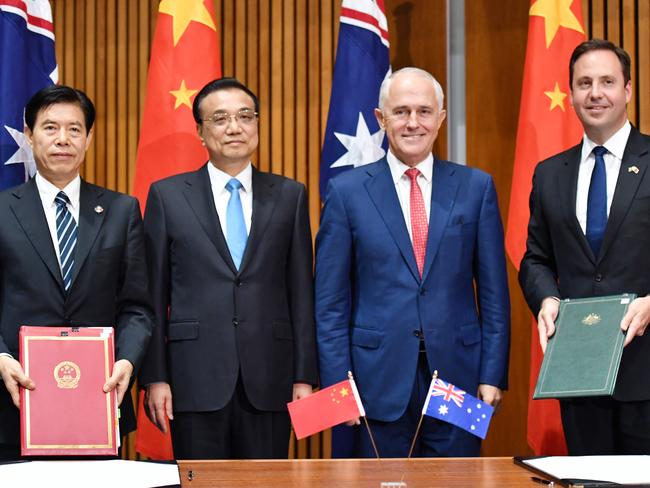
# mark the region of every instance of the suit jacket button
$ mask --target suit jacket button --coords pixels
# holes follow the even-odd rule
[[[242,286],[243,282],[239,279],[236,279],[235,284],[238,287]]]
[[[423,335],[421,331],[419,330],[414,330],[413,333],[414,336],[419,338],[422,339],[423,337]]]
[[[239,325],[239,323],[237,319],[233,319],[232,323],[235,327]]]
[[[595,280],[597,282],[601,282],[602,280],[602,274],[598,273],[597,275],[596,273]]]
[[[421,288],[420,291],[420,295],[422,296],[426,295],[426,290],[425,288]]]

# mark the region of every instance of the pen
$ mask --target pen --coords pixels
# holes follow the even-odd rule
[[[534,476],[530,478],[533,482],[549,486],[550,487],[554,487],[555,485],[554,481],[552,481],[537,477]]]

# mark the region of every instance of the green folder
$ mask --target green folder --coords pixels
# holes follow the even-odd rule
[[[620,323],[630,304],[636,297],[635,293],[622,295],[577,299],[567,299],[561,301],[554,335],[550,338],[543,360],[533,398],[537,399],[550,398],[564,398],[598,396],[612,396],[622,355],[625,335],[620,328]]]

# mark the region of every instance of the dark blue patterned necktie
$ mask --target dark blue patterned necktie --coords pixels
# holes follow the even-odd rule
[[[607,152],[606,148],[602,146],[598,146],[593,149],[595,159],[595,163],[591,179],[588,195],[586,236],[594,255],[598,257],[604,234],[607,222],[607,187],[606,172],[604,156]]]
[[[56,210],[56,229],[59,246],[61,268],[65,291],[69,291],[72,279],[72,270],[74,263],[74,252],[77,240],[77,225],[71,213],[66,206],[71,202],[67,195],[61,190],[55,198]]]

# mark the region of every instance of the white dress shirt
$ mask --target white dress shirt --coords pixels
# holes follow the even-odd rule
[[[412,235],[410,211],[410,194],[411,186],[410,179],[405,173],[410,167],[402,162],[389,150],[386,157],[396,190],[409,235],[412,242]],[[434,160],[431,153],[426,158],[415,166],[420,172],[417,178],[417,182],[420,187],[428,220],[430,219],[430,215],[432,184],[432,177]]]
[[[602,145],[609,151],[604,156],[606,172],[607,200],[607,216],[609,214],[615,190],[625,148],[628,140],[631,129],[631,124],[627,120],[625,125],[614,134]],[[588,195],[592,174],[595,164],[595,157],[592,151],[598,144],[590,140],[585,133],[583,140],[581,156],[578,177],[576,197],[576,214],[583,233],[586,233],[587,221],[587,213]]]
[[[54,199],[61,190],[68,196],[70,202],[67,206],[78,226],[79,220],[80,192],[80,177],[78,175],[62,190],[57,187],[43,177],[37,172],[35,177],[35,181],[46,218],[56,256],[61,269],[60,254],[56,229],[56,214],[57,206]]]
[[[227,207],[230,196],[230,192],[226,187],[226,183],[234,177],[219,169],[214,164],[208,163],[208,171],[215,205],[223,234],[227,238]],[[239,191],[246,227],[247,234],[250,234],[252,211],[253,194],[252,187],[252,166],[250,162],[245,169],[235,176],[243,186]]]

